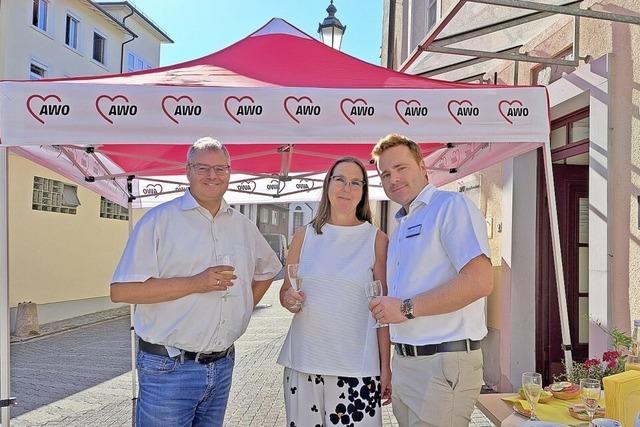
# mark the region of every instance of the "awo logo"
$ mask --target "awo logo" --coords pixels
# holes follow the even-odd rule
[[[321,114],[321,107],[318,105],[313,105],[313,100],[307,96],[297,97],[289,96],[284,99],[283,103],[285,111],[290,118],[296,123],[300,124],[299,117],[318,116]]]
[[[267,190],[276,190],[278,193],[283,191],[286,185],[286,183],[287,182],[274,179],[273,178],[266,186]]]
[[[471,101],[467,100],[457,101],[459,100],[451,100],[448,104],[448,110],[450,114],[456,122],[460,125],[462,125],[462,119],[471,117],[475,117],[479,116],[480,112],[479,108],[474,106]]]
[[[527,117],[529,114],[529,109],[523,105],[523,103],[519,100],[501,100],[498,104],[498,110],[501,115],[509,124],[513,124],[513,119],[521,117]]]
[[[305,190],[309,191],[315,188],[315,181],[300,178],[296,184],[295,183],[295,188],[298,190]]]
[[[113,117],[134,116],[138,113],[138,106],[129,103],[129,99],[124,95],[117,95],[113,96],[105,95],[101,95],[96,98],[95,105],[96,109],[103,119],[107,121],[108,123],[113,124]]]
[[[56,116],[67,116],[70,112],[70,105],[64,104],[59,96],[52,94],[44,96],[35,94],[28,97],[26,101],[26,106],[28,111],[36,120],[42,124],[45,124],[45,118]]]
[[[256,189],[256,185],[255,181],[251,180],[240,181],[236,186],[237,190],[240,191],[245,192],[249,192],[253,193]]]
[[[374,116],[375,112],[375,108],[369,105],[365,99],[359,98],[355,99],[345,98],[340,101],[340,109],[343,115],[351,124],[355,125],[355,119],[363,117],[370,117]]]
[[[177,124],[179,124],[178,118],[189,116],[200,116],[202,112],[202,108],[201,105],[194,104],[193,99],[189,96],[184,95],[178,97],[170,95],[162,98],[161,104],[164,114],[172,121]]]
[[[156,197],[163,192],[163,188],[161,184],[148,184],[142,191],[143,195],[155,195],[155,198]]]
[[[422,106],[420,102],[414,99],[408,100],[401,99],[396,101],[395,106],[395,110],[399,118],[407,125],[409,125],[407,118],[420,117],[426,117],[428,114],[428,109],[426,106]]]
[[[253,98],[249,96],[235,97],[237,96],[228,96],[224,102],[224,107],[227,113],[233,120],[239,124],[241,124],[241,118],[263,115],[263,106],[256,104]]]

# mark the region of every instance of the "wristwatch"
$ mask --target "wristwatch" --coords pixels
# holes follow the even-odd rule
[[[413,319],[415,318],[414,313],[414,305],[412,299],[409,298],[404,300],[403,301],[400,307],[401,313],[408,319]]]

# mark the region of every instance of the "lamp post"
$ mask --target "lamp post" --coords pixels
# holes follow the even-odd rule
[[[333,4],[333,0],[331,0],[329,5],[326,10],[328,14],[324,19],[322,23],[320,23],[318,29],[322,42],[326,45],[335,49],[340,50],[342,38],[347,26],[341,24],[338,18],[334,17],[337,9]]]

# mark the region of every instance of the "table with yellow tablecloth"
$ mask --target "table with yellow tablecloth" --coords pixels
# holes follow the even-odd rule
[[[585,420],[580,420],[570,415],[569,411],[569,407],[578,404],[583,404],[580,398],[569,400],[562,400],[554,398],[545,403],[538,403],[536,410],[536,415],[540,420],[564,424],[574,426],[584,424]],[[501,399],[515,407],[518,407],[526,411],[530,411],[530,406],[527,401],[517,395],[503,396]],[[600,406],[604,408],[604,397],[600,402]]]

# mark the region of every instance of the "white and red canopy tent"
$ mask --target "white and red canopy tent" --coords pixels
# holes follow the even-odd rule
[[[387,133],[401,133],[421,143],[431,182],[437,185],[447,183],[533,149],[544,147],[547,187],[554,196],[550,164],[548,100],[545,88],[478,85],[447,82],[417,77],[374,66],[330,48],[281,19],[272,19],[264,27],[229,47],[199,59],[167,67],[128,74],[33,81],[0,81],[0,157],[7,148],[51,169],[122,205],[133,199],[134,206],[150,206],[163,199],[159,194],[185,190],[184,167],[187,148],[197,138],[210,135],[225,143],[231,154],[234,174],[228,200],[232,203],[301,200],[317,196],[307,190],[321,187],[322,174],[336,158],[349,154],[367,161],[373,144]],[[552,230],[557,271],[562,271],[555,208],[555,197],[549,197],[552,214]],[[0,251],[6,251],[6,194],[0,198],[3,233]],[[570,344],[565,301],[560,301],[564,343]],[[3,295],[7,296],[6,252],[0,257]],[[557,274],[560,298],[564,298],[563,274]],[[374,183],[374,197],[384,197]],[[6,182],[4,162],[0,164]]]

